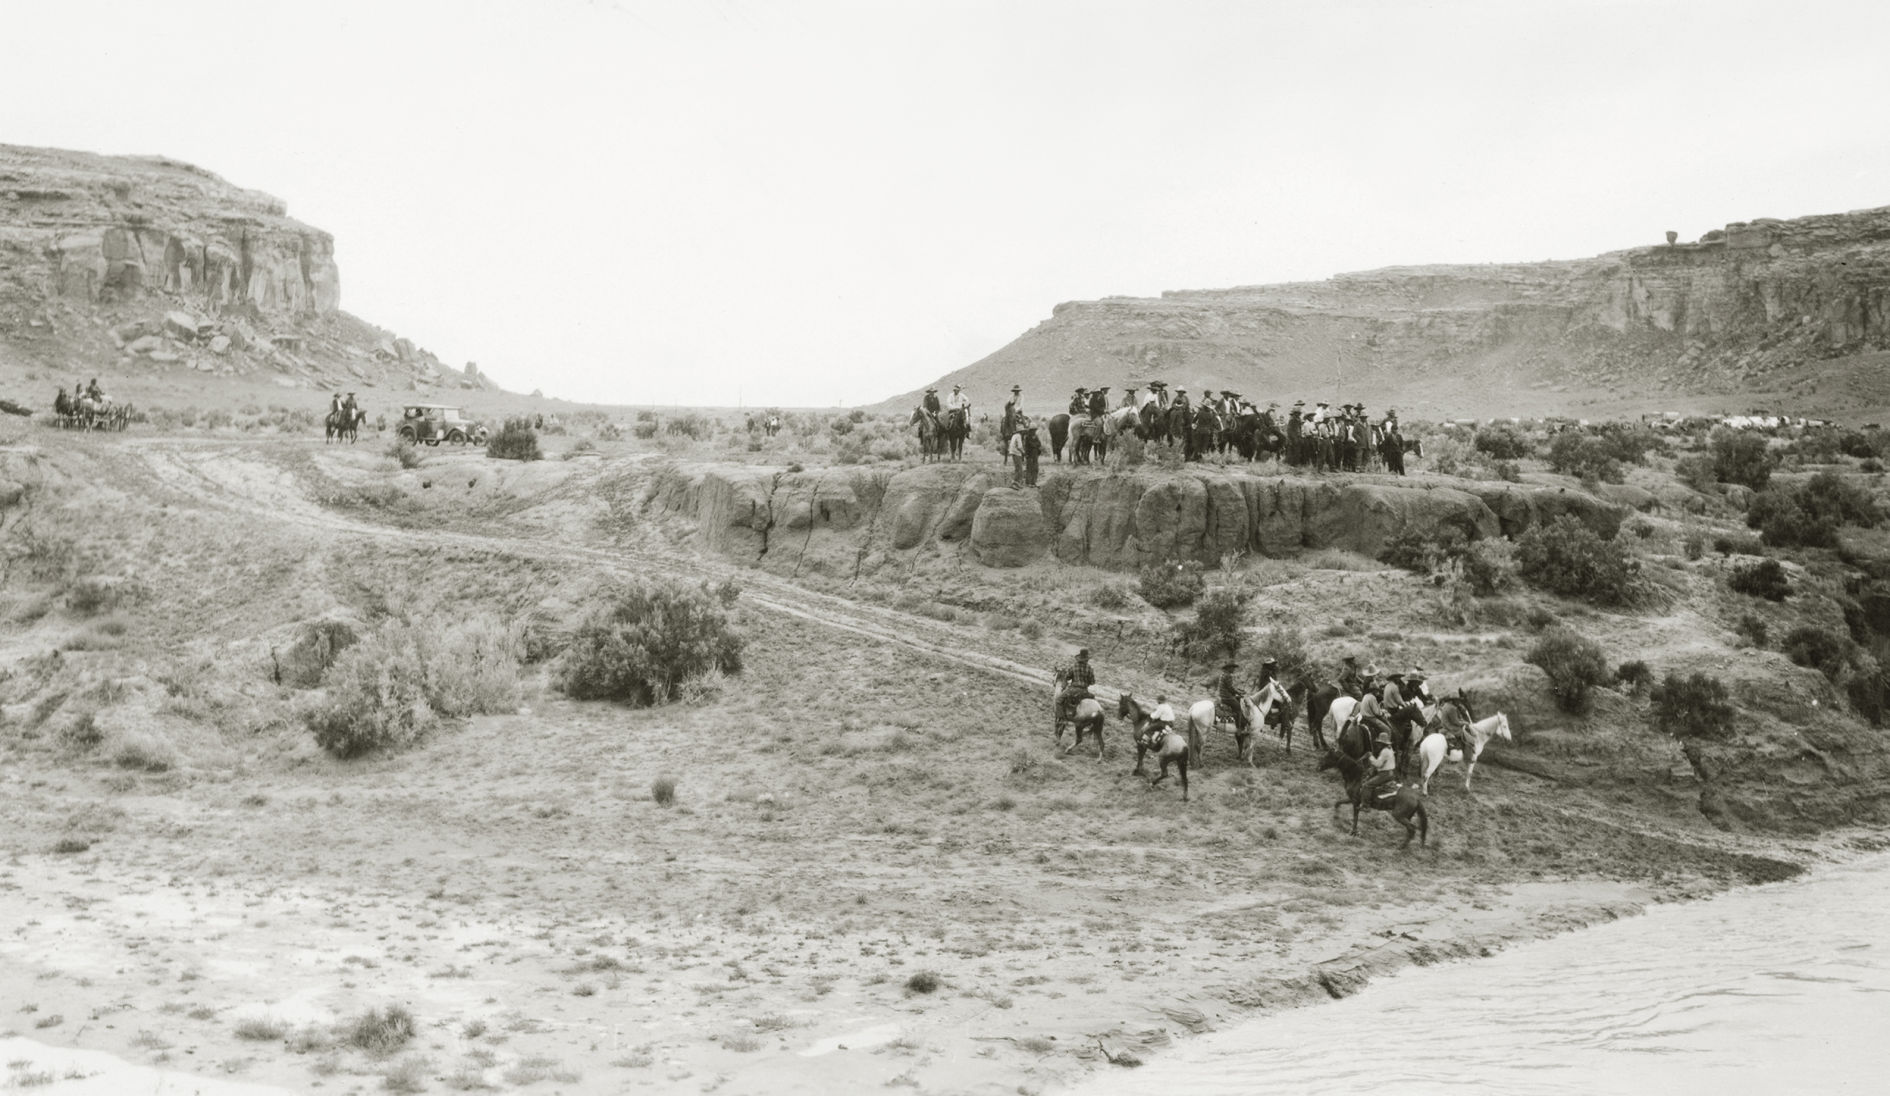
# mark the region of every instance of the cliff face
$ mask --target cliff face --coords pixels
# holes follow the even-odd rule
[[[1389,405],[1431,415],[1516,413],[1533,403],[1567,405],[1569,392],[1600,399],[1725,394],[1774,387],[1781,374],[1806,363],[1890,347],[1890,207],[1844,214],[1732,224],[1693,243],[1652,246],[1573,261],[1465,266],[1399,267],[1337,276],[1326,281],[1165,293],[1160,299],[1115,298],[1058,305],[1049,319],[994,354],[940,380],[966,384],[976,402],[995,409],[1017,383],[1034,409],[1056,408],[1076,385],[1110,384],[1113,392],[1157,378],[1195,390],[1228,388],[1264,399],[1365,400],[1375,414]],[[1808,384],[1796,394],[1816,398]]]
[[[1612,536],[1627,507],[1559,486],[1493,483],[1451,488],[1252,474],[1235,470],[1103,473],[1047,471],[1038,490],[1013,490],[989,471],[965,465],[931,465],[890,473],[847,468],[789,474],[748,466],[710,466],[664,472],[652,478],[642,498],[645,511],[680,522],[677,528],[703,548],[756,561],[769,570],[791,576],[806,571],[845,579],[871,573],[920,550],[958,552],[986,567],[1017,567],[1044,560],[1123,571],[1171,558],[1217,565],[1228,552],[1290,557],[1308,549],[1340,548],[1375,557],[1402,530],[1454,527],[1470,538],[1518,535],[1535,522],[1570,512]]]
[[[57,367],[59,375],[183,371],[215,375],[272,374],[283,387],[386,387],[400,389],[492,387],[474,370],[453,370],[411,343],[340,312],[340,278],[331,234],[289,218],[281,199],[237,187],[200,168],[157,157],[110,157],[72,151],[0,145],[0,348],[9,360]]]

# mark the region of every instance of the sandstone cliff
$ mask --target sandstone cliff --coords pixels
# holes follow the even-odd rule
[[[1804,364],[1890,348],[1890,207],[1843,214],[1734,223],[1687,244],[1659,244],[1579,260],[1487,265],[1398,267],[1336,276],[1326,281],[1165,293],[1160,299],[1115,298],[1058,305],[1049,319],[984,359],[940,379],[966,384],[976,403],[995,410],[1014,382],[1023,385],[1031,408],[1058,409],[1074,385],[1110,384],[1115,392],[1157,378],[1195,390],[1228,388],[1266,399],[1363,399],[1376,414],[1389,405],[1430,416],[1564,412],[1577,396],[1587,399],[1726,397],[1763,390],[1802,413],[1856,411],[1855,403],[1793,370]],[[907,394],[887,403],[910,405]]]
[[[1014,490],[987,471],[964,465],[926,465],[893,473],[850,468],[789,473],[748,466],[725,465],[667,469],[651,478],[641,498],[645,511],[678,521],[676,527],[703,548],[751,560],[782,574],[814,573],[847,578],[872,573],[919,551],[963,552],[969,560],[991,567],[1017,567],[1043,560],[1122,571],[1169,559],[1216,564],[1229,552],[1282,557],[1313,549],[1338,548],[1375,556],[1402,530],[1454,527],[1470,538],[1518,535],[1536,521],[1571,512],[1611,536],[1627,508],[1565,487],[1496,483],[1439,488],[1364,476],[1343,481],[1215,469],[1168,472],[1048,471],[1038,490]]]
[[[0,362],[51,368],[55,376],[189,371],[194,374],[271,376],[286,388],[381,387],[409,390],[492,387],[475,369],[452,369],[408,341],[340,312],[340,281],[331,234],[291,219],[279,198],[239,188],[200,168],[159,157],[112,157],[61,150],[0,145]]]

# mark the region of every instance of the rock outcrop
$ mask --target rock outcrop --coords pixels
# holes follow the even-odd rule
[[[1156,299],[1115,298],[1059,304],[1048,319],[991,355],[934,382],[965,385],[976,406],[996,410],[1014,382],[1024,385],[1027,410],[1051,410],[1077,384],[1139,385],[1157,377],[1194,390],[1228,388],[1274,400],[1358,398],[1430,417],[1565,412],[1571,390],[1599,397],[1670,394],[1733,395],[1807,361],[1890,348],[1890,206],[1844,214],[1735,223],[1688,244],[1655,245],[1569,261],[1392,268],[1333,276],[1326,281],[1169,292]],[[1808,390],[1800,414],[1854,410],[1854,399]],[[909,407],[917,393],[888,400],[888,406]]]
[[[1212,566],[1232,552],[1280,557],[1332,547],[1375,557],[1404,530],[1455,529],[1470,539],[1518,535],[1536,523],[1569,513],[1611,538],[1628,508],[1563,486],[1503,483],[1444,486],[1375,476],[1338,480],[1262,474],[1246,470],[1134,471],[1050,470],[1037,490],[1014,490],[987,470],[965,465],[928,465],[893,473],[845,468],[793,473],[745,466],[673,468],[655,474],[641,494],[645,511],[677,521],[675,526],[703,548],[750,559],[790,575],[805,570],[846,577],[865,574],[915,551],[961,551],[985,566],[1017,567],[1043,559],[1122,572],[1163,560],[1196,560]]]
[[[0,145],[0,341],[28,360],[91,376],[130,370],[186,370],[228,376],[268,371],[287,387],[425,389],[494,387],[476,368],[464,372],[444,365],[429,353],[340,311],[340,279],[331,234],[290,218],[281,199],[237,187],[203,169],[159,157],[112,157],[72,151]]]

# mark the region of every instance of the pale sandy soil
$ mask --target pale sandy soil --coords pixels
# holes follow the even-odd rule
[[[299,620],[380,600],[520,609],[614,573],[727,574],[726,563],[664,553],[660,536],[618,542],[598,532],[586,474],[547,465],[486,488],[495,519],[434,532],[404,516],[323,505],[323,494],[386,472],[371,451],[315,456],[277,444],[131,439],[52,458],[90,528],[137,561],[151,592],[113,646],[58,608],[5,629],[6,715],[0,731],[0,1032],[12,1086],[45,1075],[49,1092],[157,1090],[148,1067],[174,1092],[205,1078],[295,1091],[794,1092],[1041,1092],[1067,1087],[1120,1052],[1147,1057],[1191,1033],[1327,998],[1403,965],[1463,957],[1755,876],[1749,853],[1781,850],[1713,832],[1668,788],[1561,790],[1513,770],[1481,769],[1476,797],[1445,779],[1433,787],[1430,847],[1403,852],[1383,817],[1368,817],[1356,841],[1335,822],[1336,783],[1267,741],[1250,772],[1217,740],[1187,803],[1131,774],[1121,723],[1112,721],[1108,757],[1062,756],[1046,733],[1041,675],[1058,641],[922,617],[750,572],[739,618],[750,639],[747,670],[703,702],[641,712],[562,699],[536,670],[522,710],[443,729],[410,753],[340,763],[322,756],[293,717],[295,692],[267,683],[267,651]],[[163,771],[125,768],[63,748],[32,714],[42,683],[133,676],[177,681],[168,714],[191,738]],[[405,1049],[382,1057],[335,1042],[335,1024],[391,1004],[410,1010],[418,1032]],[[1398,576],[1317,572],[1291,576],[1297,593],[1377,604]],[[1499,637],[1467,632],[1412,640],[1467,665]],[[44,651],[74,635],[94,635],[52,670]],[[1160,685],[1160,672],[1119,668],[1120,684]],[[657,776],[678,782],[673,807],[651,800]],[[138,522],[97,524],[98,513],[139,515]],[[473,461],[442,456],[435,474]]]

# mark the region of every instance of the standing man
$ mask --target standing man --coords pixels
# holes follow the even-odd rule
[[[1017,430],[1010,437],[1007,451],[1012,463],[1012,471],[1011,488],[1020,490],[1024,485],[1025,461],[1025,433],[1030,430],[1028,417],[1019,416],[1016,424]]]
[[[1176,387],[1169,409],[1170,434],[1172,439],[1178,423],[1178,429],[1183,446],[1183,460],[1194,460],[1194,443],[1193,438],[1194,416],[1185,387]]]
[[[1027,421],[1022,434],[1023,440],[1024,470],[1025,486],[1033,488],[1037,486],[1042,441],[1035,426]]]
[[[1016,421],[1021,413],[1021,387],[1013,384],[1011,399],[1004,406],[1001,418],[999,444],[1001,457],[1008,454],[1009,442],[1016,428]]]
[[[1295,402],[1287,418],[1285,431],[1286,439],[1286,455],[1289,464],[1297,468],[1303,461],[1304,400]]]

